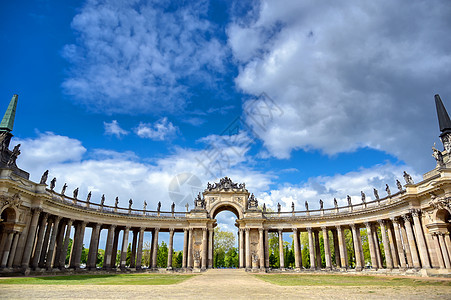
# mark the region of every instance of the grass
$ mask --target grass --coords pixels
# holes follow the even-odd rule
[[[451,281],[435,280],[428,280],[412,278],[397,278],[377,276],[366,276],[332,275],[289,274],[288,274],[269,274],[265,275],[253,275],[260,279],[270,283],[282,286],[385,286],[389,287],[408,286],[414,287],[419,286],[446,286],[451,287]]]
[[[5,284],[28,284],[51,285],[167,285],[176,284],[186,280],[197,275],[156,274],[119,274],[113,275],[70,275],[54,276],[32,277],[0,278],[0,285]]]

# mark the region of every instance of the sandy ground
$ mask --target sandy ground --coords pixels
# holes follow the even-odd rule
[[[268,283],[258,279],[242,270],[210,270],[176,285],[164,286],[81,286],[71,285],[67,286],[51,285],[0,285],[0,299],[146,299],[150,298],[181,299],[297,299],[303,298],[310,299],[365,299],[439,299],[443,300],[451,299],[451,288],[447,287],[353,287],[305,286],[284,287]]]

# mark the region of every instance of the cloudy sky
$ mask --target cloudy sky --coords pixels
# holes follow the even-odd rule
[[[20,2],[4,1],[0,5],[0,90],[2,115],[14,93],[19,94],[13,142],[23,144],[18,165],[31,173],[31,179],[37,181],[46,169],[50,170],[49,178],[57,177],[57,191],[66,181],[70,191],[80,186],[80,198],[92,190],[94,203],[105,193],[107,204],[112,204],[116,195],[125,207],[131,197],[139,209],[145,199],[152,209],[161,201],[162,209],[169,210],[173,200],[181,211],[188,200],[191,205],[195,192],[224,176],[229,176],[236,182],[245,182],[248,189],[270,208],[279,202],[288,210],[292,202],[302,210],[304,201],[309,201],[311,208],[317,208],[319,199],[323,199],[327,208],[335,196],[342,205],[349,193],[358,204],[361,189],[371,198],[373,186],[383,195],[386,182],[395,190],[395,182],[406,169],[418,182],[422,174],[435,166],[430,147],[440,141],[433,98],[437,92],[451,110],[451,1],[348,1],[344,2],[287,0],[283,1],[184,1],[180,5],[165,1],[110,0],[66,1],[29,0]],[[221,213],[218,217],[224,228],[233,229],[233,214]]]

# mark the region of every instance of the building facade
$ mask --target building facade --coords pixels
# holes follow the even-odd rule
[[[434,169],[424,175],[421,182],[414,183],[408,173],[403,174],[405,184],[397,183],[397,192],[391,193],[388,187],[382,198],[375,189],[375,200],[367,201],[363,192],[360,204],[353,204],[349,198],[348,205],[343,207],[321,208],[317,210],[290,211],[267,211],[246,188],[244,183],[238,184],[226,177],[213,184],[208,183],[207,188],[194,201],[194,209],[176,212],[173,204],[170,211],[135,209],[130,202],[129,207],[109,206],[104,204],[104,199],[99,203],[90,202],[90,194],[86,200],[78,199],[78,189],[71,197],[66,195],[65,186],[61,192],[54,191],[55,179],[47,183],[48,172],[44,173],[39,183],[31,181],[27,172],[17,167],[16,160],[20,154],[19,146],[9,149],[17,99],[15,94],[0,125],[1,158],[0,163],[0,273],[20,272],[27,274],[31,271],[49,272],[80,269],[83,243],[86,229],[91,228],[89,251],[85,270],[98,270],[96,262],[101,230],[107,231],[103,270],[142,270],[144,232],[151,232],[150,271],[157,268],[158,237],[161,232],[169,232],[168,269],[172,269],[173,234],[179,232],[184,234],[182,270],[204,270],[213,267],[214,231],[216,215],[225,209],[236,214],[239,234],[239,267],[256,271],[269,271],[269,233],[278,233],[280,249],[280,269],[285,269],[283,250],[283,232],[293,233],[295,270],[306,270],[301,254],[300,233],[308,232],[309,270],[351,270],[345,243],[345,230],[351,230],[354,252],[353,271],[363,271],[365,267],[360,229],[366,229],[371,260],[370,270],[417,272],[424,274],[451,274],[451,243],[450,236],[451,202],[451,121],[439,96],[435,98],[444,150],[432,149],[437,162]],[[132,252],[129,266],[125,261],[130,236]],[[73,239],[69,264],[65,263],[72,233]],[[121,250],[121,261],[116,265],[117,250]],[[320,246],[325,254],[325,262],[321,260]],[[119,245],[119,235],[122,231],[124,241]],[[323,246],[318,242],[323,235]],[[381,239],[377,233],[380,229]]]

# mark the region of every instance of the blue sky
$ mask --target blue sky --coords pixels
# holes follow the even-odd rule
[[[181,210],[185,203],[178,198],[170,198],[171,182],[181,174],[192,174],[204,185],[226,175],[245,184],[261,201],[274,208],[279,201],[286,210],[293,201],[300,210],[307,199],[311,208],[317,207],[320,198],[330,207],[335,196],[343,205],[348,194],[358,203],[361,189],[371,198],[373,186],[382,191],[386,182],[395,190],[395,181],[405,169],[418,181],[423,173],[435,167],[430,146],[439,142],[433,95],[439,93],[447,106],[451,108],[451,6],[449,1],[392,1],[331,3],[324,1],[255,1],[184,1],[179,4],[163,1],[2,1],[0,12],[1,70],[0,79],[1,111],[5,111],[13,93],[20,94],[14,129],[14,143],[22,143],[22,153],[17,164],[31,173],[31,179],[38,180],[45,170],[50,169],[50,178],[57,177],[57,191],[67,181],[70,191],[80,186],[80,196],[92,191],[94,202],[104,193],[110,205],[118,195],[124,207],[132,197],[136,207],[141,207],[144,200],[153,208],[160,200],[164,209],[169,209],[173,200]],[[234,216],[219,214],[223,226],[232,230]],[[181,193],[191,193],[191,187],[184,186]]]

